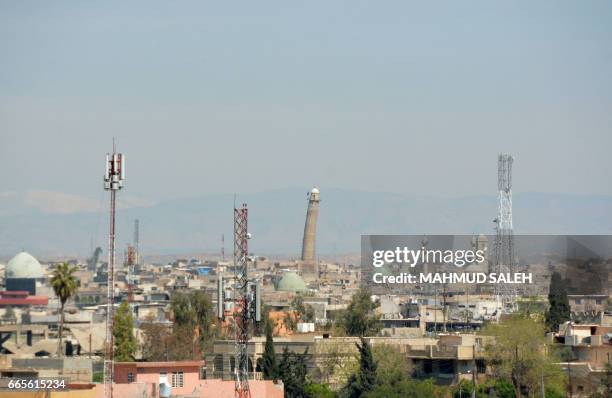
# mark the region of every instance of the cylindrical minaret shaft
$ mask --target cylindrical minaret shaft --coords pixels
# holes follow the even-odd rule
[[[304,231],[301,260],[303,261],[306,269],[312,268],[311,272],[316,271],[315,263],[316,230],[320,198],[320,193],[318,188],[314,187],[309,193],[309,197],[307,213]]]

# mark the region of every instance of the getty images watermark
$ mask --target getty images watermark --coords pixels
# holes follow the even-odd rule
[[[481,287],[500,285],[517,285],[524,294],[541,294],[546,292],[550,275],[554,272],[559,272],[567,278],[584,284],[578,290],[591,289],[586,284],[600,284],[607,279],[612,267],[612,235],[596,235],[513,236],[510,245],[501,245],[495,235],[364,235],[362,239],[361,255],[362,279],[371,286],[419,286],[432,284],[453,285],[477,285]],[[591,286],[597,290],[598,286]]]
[[[397,246],[392,250],[373,250],[372,255],[372,266],[377,269],[390,264],[401,266],[403,264],[415,269],[418,264],[449,265],[460,268],[468,265],[481,265],[486,261],[487,250],[480,249],[476,250],[454,250],[428,249],[424,248],[414,249],[404,246]],[[402,272],[396,275],[386,275],[382,272],[373,272],[373,282],[378,283],[502,283],[532,283],[532,274],[521,272],[492,272],[488,273],[480,272],[433,272],[413,274],[408,272]]]

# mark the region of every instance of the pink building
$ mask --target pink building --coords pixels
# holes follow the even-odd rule
[[[218,379],[202,379],[205,375],[204,367],[206,361],[170,361],[168,362],[121,362],[115,363],[115,385],[114,390],[124,390],[125,397],[132,396],[130,391],[134,390],[134,396],[142,396],[142,391],[147,391],[149,396],[155,397],[159,396],[159,383],[166,382],[172,387],[172,397],[177,395],[201,398],[234,398],[234,381],[225,381]],[[284,398],[284,389],[282,383],[276,384],[272,381],[250,380],[249,384],[252,398]],[[129,386],[138,388],[124,389]]]
[[[42,306],[48,306],[48,297],[43,296],[39,296],[29,295],[29,291],[0,291],[0,307],[5,307],[9,306],[14,307]]]
[[[158,385],[165,382],[171,386],[173,395],[180,395],[191,394],[194,388],[200,380],[205,363],[205,361],[169,361],[167,362],[121,362],[115,363],[115,383],[120,384],[132,383],[136,382],[141,383],[152,383]]]

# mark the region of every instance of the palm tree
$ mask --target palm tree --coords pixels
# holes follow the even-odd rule
[[[62,263],[57,266],[52,275],[51,281],[51,285],[56,295],[60,301],[60,325],[59,332],[58,355],[63,357],[62,342],[62,338],[64,323],[64,307],[66,302],[76,293],[78,286],[77,280],[73,274],[78,268],[71,266],[67,263]]]

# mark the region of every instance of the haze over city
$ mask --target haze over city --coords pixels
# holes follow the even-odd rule
[[[223,4],[144,2],[107,2],[93,6],[62,1],[36,7],[20,2],[0,4],[0,178],[3,192],[52,191],[97,200],[100,192],[101,158],[111,147],[112,136],[129,159],[129,186],[124,199],[146,202],[219,193],[258,192],[281,188],[310,186],[451,197],[491,194],[496,176],[495,157],[498,152],[511,152],[518,158],[515,166],[516,192],[544,192],[612,195],[612,162],[601,161],[609,156],[612,100],[611,4],[599,1],[587,9],[573,2],[537,2],[450,4],[442,9],[428,4],[389,2],[384,5],[355,2],[289,4],[244,4],[237,9]]]
[[[88,252],[91,240],[98,242],[103,234],[98,219],[107,206],[101,187],[102,160],[115,138],[119,149],[127,155],[128,180],[119,200],[120,208],[145,208],[174,199],[272,193],[319,186],[325,191],[343,191],[347,207],[359,192],[380,193],[374,207],[385,207],[385,196],[434,197],[445,203],[439,210],[454,214],[453,199],[496,195],[496,153],[507,152],[514,154],[514,194],[531,193],[587,195],[606,210],[612,206],[612,162],[608,162],[612,103],[611,5],[601,2],[586,10],[573,2],[450,5],[442,10],[429,5],[399,2],[380,5],[361,3],[312,4],[244,4],[238,10],[220,4],[182,3],[104,3],[93,7],[65,2],[33,8],[25,2],[0,4],[0,86],[0,215],[13,243],[0,251],[8,257],[18,245],[55,253],[70,249],[60,242],[40,243],[35,231],[55,236],[40,215],[92,213],[78,239],[76,253]],[[525,233],[610,232],[595,221],[579,225],[570,216],[558,226],[548,222],[557,215],[535,219],[543,227],[522,229]],[[215,248],[222,227],[196,224],[207,237],[185,244],[179,233],[174,243],[152,235],[152,246],[166,242],[165,250]],[[322,253],[355,248],[342,242],[337,233],[359,235],[359,229],[326,234],[326,220],[334,216],[323,207],[322,233],[339,244],[322,243]],[[490,232],[489,215],[484,208],[477,224],[456,223],[457,233]],[[292,252],[300,245],[297,237],[291,245],[261,241],[262,249]],[[395,230],[417,233],[414,223],[397,223]],[[294,194],[295,210],[304,206]],[[564,197],[568,200],[588,208],[581,200]],[[363,225],[366,231],[378,231],[377,226]],[[23,236],[32,236],[32,242],[21,242]],[[567,204],[569,211],[584,212]],[[336,216],[335,223],[349,222]]]
[[[0,1],[0,397],[67,398],[462,398],[612,398],[612,49],[612,3],[600,1],[424,2],[389,1],[231,2],[166,1],[44,2]]]

